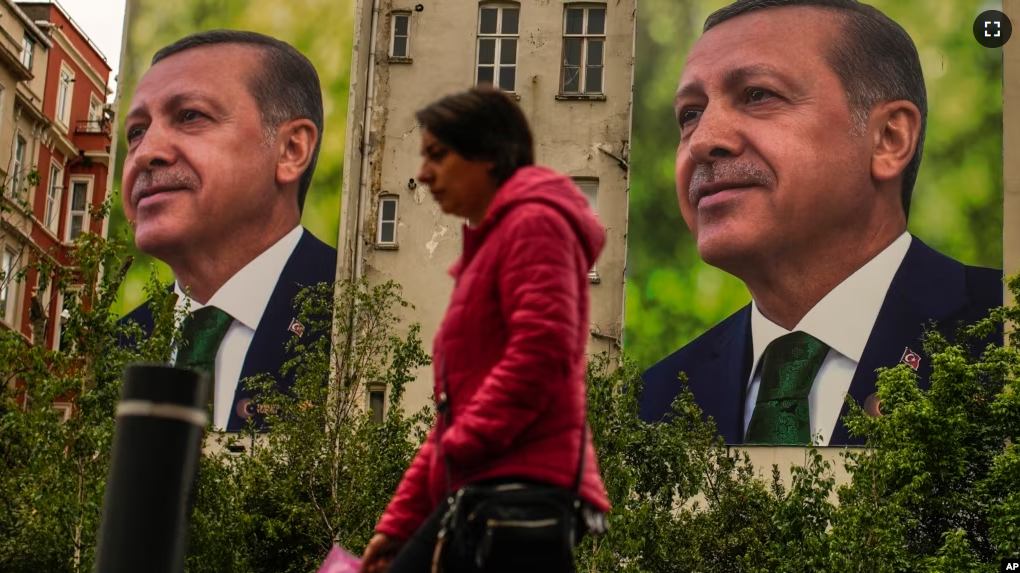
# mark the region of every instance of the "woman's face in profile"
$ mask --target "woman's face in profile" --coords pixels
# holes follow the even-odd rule
[[[485,161],[470,161],[434,137],[427,129],[422,129],[421,149],[422,163],[417,180],[428,186],[432,196],[444,213],[467,219],[474,226],[480,223],[497,188],[491,174],[493,163]]]

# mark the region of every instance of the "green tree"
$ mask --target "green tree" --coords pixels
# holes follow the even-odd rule
[[[172,346],[173,332],[157,331],[138,349],[118,347],[119,336],[137,334],[137,329],[119,325],[110,310],[125,272],[122,245],[85,232],[76,242],[70,268],[54,268],[41,261],[30,264],[44,276],[53,276],[54,286],[65,293],[65,306],[70,315],[62,330],[69,344],[58,352],[30,343],[16,331],[0,330],[0,379],[3,383],[0,415],[0,568],[7,571],[90,571],[112,443],[113,413],[119,394],[121,371],[127,362],[161,360]],[[55,402],[71,404],[67,419],[53,408]],[[159,304],[162,290],[153,284],[149,291]],[[108,203],[92,214],[102,218],[108,214]],[[72,285],[80,286],[81,290],[68,290]]]
[[[686,390],[675,400],[671,423],[648,426],[638,420],[637,400],[641,387],[640,370],[627,358],[619,368],[608,370],[605,360],[594,361],[589,373],[591,421],[603,474],[613,505],[610,534],[603,539],[583,542],[577,553],[583,571],[687,572],[933,571],[948,572],[997,571],[1000,558],[1020,556],[1020,380],[1020,336],[1014,332],[1005,346],[990,345],[975,359],[970,341],[984,339],[997,324],[1020,321],[1020,306],[995,310],[990,318],[968,329],[952,344],[933,330],[924,346],[934,369],[929,390],[919,390],[915,372],[904,365],[879,372],[877,385],[883,416],[871,417],[855,404],[847,420],[854,434],[867,437],[868,447],[848,450],[842,456],[851,481],[837,486],[830,463],[813,451],[804,467],[793,467],[789,486],[781,483],[777,466],[770,484],[757,479],[746,453],[725,447]],[[1014,295],[1020,295],[1019,276],[1009,282]]]
[[[248,450],[242,456],[224,450],[203,460],[187,571],[307,572],[317,569],[335,542],[358,552],[363,548],[423,439],[433,416],[426,410],[406,415],[400,404],[405,386],[414,379],[415,369],[430,363],[422,347],[417,323],[410,326],[404,339],[396,335],[399,319],[397,309],[409,306],[400,296],[399,287],[392,281],[370,288],[365,280],[358,283],[341,283],[334,293],[333,285],[322,284],[298,296],[299,318],[307,332],[330,329],[329,316],[335,312],[333,340],[326,337],[307,347],[299,343],[308,335],[293,340],[297,358],[283,368],[297,370],[296,384],[285,395],[277,391],[273,379],[267,376],[245,381],[261,395],[260,405],[268,414],[271,431],[261,435],[251,427],[236,438],[220,439],[221,447],[243,443]],[[382,421],[375,421],[365,407],[368,384],[385,385],[389,406]]]
[[[416,369],[429,363],[420,341],[418,325],[411,325],[403,339],[395,335],[399,325],[397,310],[407,306],[393,282],[371,288],[362,283],[324,284],[301,293],[296,302],[306,335],[292,342],[297,357],[284,367],[296,370],[296,385],[283,395],[269,376],[244,381],[263,392],[259,407],[269,410],[272,432],[260,435],[252,426],[238,436],[227,437],[211,432],[209,453],[201,459],[188,560],[188,571],[313,571],[336,541],[351,548],[362,548],[425,435],[431,415],[426,411],[406,415],[400,405],[404,389]],[[0,331],[0,377],[5,383],[0,418],[0,571],[91,571],[113,438],[115,412],[124,367],[130,362],[166,362],[179,342],[178,315],[172,293],[161,283],[154,268],[147,292],[152,302],[156,327],[146,337],[136,325],[120,322],[111,307],[131,261],[122,244],[85,233],[74,251],[75,274],[57,274],[58,288],[65,290],[72,281],[85,285],[75,298],[67,291],[66,344],[57,352],[29,344],[18,332]],[[390,405],[381,423],[364,410],[367,383],[385,385]],[[330,333],[335,311],[335,335],[303,347],[312,331]],[[54,403],[71,402],[69,418],[54,410]],[[231,454],[229,445],[247,445],[244,455]]]
[[[855,406],[848,420],[854,432],[868,438],[868,447],[845,451],[843,463],[852,480],[837,486],[832,465],[815,451],[785,484],[774,466],[771,480],[761,480],[747,453],[725,446],[687,391],[677,397],[671,423],[647,425],[639,419],[640,369],[630,357],[613,364],[604,354],[590,359],[588,374],[590,419],[601,471],[613,505],[608,536],[582,539],[576,554],[581,571],[662,573],[683,572],[936,571],[948,573],[997,570],[999,558],[1020,554],[1020,337],[1014,333],[1006,345],[989,345],[976,359],[967,341],[983,339],[998,323],[1020,323],[1020,306],[998,309],[952,343],[933,333],[924,346],[934,369],[930,390],[919,390],[915,373],[902,365],[877,375],[883,415],[874,419]],[[325,339],[306,336],[292,340],[297,357],[284,368],[296,371],[296,386],[281,394],[269,376],[247,381],[261,392],[259,406],[267,412],[272,431],[262,435],[250,427],[236,437],[214,436],[200,467],[187,567],[189,571],[314,571],[334,542],[359,553],[434,419],[431,411],[403,412],[403,391],[416,369],[429,363],[414,324],[403,338],[398,318],[406,305],[393,282],[373,287],[362,283],[318,286],[298,296],[299,319],[308,329],[334,333]],[[0,569],[7,571],[86,571],[91,569],[123,368],[129,361],[165,361],[179,340],[173,299],[158,279],[149,284],[158,324],[150,337],[118,321],[110,307],[127,267],[122,246],[88,233],[77,241],[75,275],[57,272],[57,288],[82,282],[82,292],[68,301],[67,343],[57,352],[28,344],[19,333],[0,332],[0,371],[6,390],[0,409]],[[367,384],[385,384],[390,406],[381,422],[364,409]],[[70,400],[74,407],[66,421],[52,409],[55,402]],[[1020,296],[1019,276],[1008,285]],[[232,453],[230,445],[245,445],[244,453]]]

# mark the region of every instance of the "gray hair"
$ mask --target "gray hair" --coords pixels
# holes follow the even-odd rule
[[[913,190],[921,164],[928,110],[925,84],[919,57],[915,44],[903,28],[876,8],[854,0],[739,0],[709,15],[704,26],[704,32],[730,19],[758,10],[790,6],[808,6],[831,10],[839,16],[842,37],[834,39],[827,57],[829,64],[841,82],[847,94],[850,113],[858,135],[864,134],[872,106],[883,102],[905,100],[914,104],[920,112],[921,124],[915,154],[903,172],[901,196],[904,213],[908,215]]]

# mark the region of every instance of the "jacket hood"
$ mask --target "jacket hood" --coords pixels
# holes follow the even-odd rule
[[[574,229],[585,251],[587,264],[589,268],[595,263],[605,244],[606,236],[604,227],[589,205],[588,200],[571,179],[548,168],[536,166],[529,166],[518,169],[497,191],[484,218],[477,229],[465,229],[483,236],[516,207],[524,203],[537,202],[544,203],[557,209],[568,221]]]

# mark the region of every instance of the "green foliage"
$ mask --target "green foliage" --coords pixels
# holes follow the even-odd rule
[[[651,365],[706,331],[751,300],[741,281],[702,262],[679,211],[673,173],[679,133],[672,104],[686,55],[700,35],[705,18],[730,0],[641,0],[636,29],[636,44],[628,270],[626,289],[626,350],[643,368]],[[1002,269],[1002,49],[985,49],[975,41],[970,27],[959,24],[971,21],[988,6],[979,0],[946,0],[935,3],[922,0],[866,0],[905,27],[917,45],[928,90],[929,113],[924,156],[914,194],[908,229],[935,249],[966,263]]]
[[[298,372],[294,388],[281,395],[270,376],[245,381],[261,395],[259,406],[269,413],[270,432],[261,435],[250,427],[238,437],[217,440],[221,448],[238,442],[247,446],[247,453],[238,455],[224,450],[203,459],[187,570],[191,572],[214,571],[288,572],[311,571],[320,565],[334,542],[357,552],[365,547],[375,525],[425,436],[424,431],[433,416],[427,411],[406,415],[400,404],[406,384],[413,380],[415,369],[430,363],[422,347],[417,324],[411,325],[405,338],[396,337],[397,309],[408,306],[399,295],[399,287],[391,282],[369,288],[366,281],[340,284],[334,296],[333,285],[322,284],[298,296],[299,319],[306,327],[305,335],[293,341],[297,358],[284,367]],[[365,409],[367,384],[384,384],[390,403],[383,420],[377,423]],[[331,310],[336,309],[334,343],[326,337],[308,347],[300,343],[318,328],[329,332]]]
[[[18,331],[0,330],[0,379],[3,383],[0,404],[0,568],[6,571],[91,571],[113,433],[113,411],[119,396],[121,371],[129,361],[158,359],[150,352],[118,347],[119,336],[141,335],[136,327],[119,326],[111,309],[126,268],[119,266],[125,247],[87,232],[77,240],[76,249],[71,251],[73,272],[57,271],[53,285],[64,294],[69,317],[63,328],[64,349],[51,351],[43,345],[31,345]],[[148,349],[164,350],[171,342],[157,331],[148,341]],[[44,273],[56,271],[43,261],[29,266]],[[71,408],[67,421],[54,407],[55,402]],[[73,285],[81,285],[81,291],[69,289]],[[100,271],[120,268],[120,272]]]
[[[872,418],[854,403],[848,421],[854,434],[866,437],[869,445],[840,453],[851,480],[837,485],[832,465],[820,452],[811,449],[804,465],[792,467],[789,487],[781,483],[779,468],[774,466],[770,485],[758,479],[747,455],[724,447],[686,390],[676,399],[671,423],[647,427],[637,419],[637,396],[641,388],[640,371],[631,359],[609,372],[604,358],[593,362],[589,374],[592,425],[602,471],[613,505],[610,534],[601,540],[584,540],[577,554],[584,571],[697,572],[925,571],[955,572],[997,571],[1000,558],[1020,556],[1020,380],[1020,335],[1014,332],[1008,345],[989,345],[977,359],[970,351],[971,341],[985,338],[999,323],[1020,321],[1020,306],[996,309],[990,318],[968,329],[952,344],[933,330],[924,346],[934,369],[929,390],[919,390],[915,372],[902,365],[878,374],[878,395],[884,415]],[[1009,281],[1014,296],[1020,295],[1020,276]]]
[[[325,116],[323,136],[318,161],[302,218],[302,224],[319,239],[333,246],[337,244],[350,74],[350,60],[353,43],[354,2],[327,0],[293,0],[286,2],[271,0],[190,0],[171,2],[156,0],[130,0],[125,57],[121,63],[119,90],[121,117],[130,109],[132,96],[154,53],[159,49],[191,33],[220,28],[250,30],[267,34],[288,42],[310,59],[317,69],[320,78]],[[124,282],[115,310],[122,316],[145,301],[144,287],[149,276],[150,264],[156,264],[162,280],[172,280],[172,274],[166,265],[138,251],[132,245],[129,252],[141,263],[130,271]],[[122,123],[120,121],[113,188],[117,197],[122,193],[121,177],[127,148]],[[112,213],[110,227],[112,237],[131,231],[118,198]]]
[[[933,333],[924,346],[934,369],[930,390],[919,390],[914,372],[902,366],[880,372],[877,385],[883,416],[871,418],[855,405],[848,420],[853,432],[868,438],[868,447],[843,451],[842,464],[852,479],[838,483],[833,466],[820,451],[810,450],[785,483],[777,465],[767,481],[751,461],[762,449],[742,451],[724,445],[686,390],[673,405],[671,423],[648,425],[639,420],[640,369],[630,357],[615,365],[603,354],[588,361],[589,415],[601,472],[613,505],[608,536],[582,539],[576,553],[580,571],[660,573],[689,572],[937,571],[951,573],[995,571],[1001,558],[1020,554],[1020,335],[1012,332],[1008,345],[990,345],[975,359],[967,340],[984,339],[1000,322],[1020,323],[1020,306],[1002,307],[952,343]],[[290,342],[297,357],[284,367],[296,373],[296,386],[281,394],[268,376],[244,382],[261,392],[258,407],[269,413],[270,433],[258,434],[251,426],[237,436],[211,435],[200,467],[187,564],[187,571],[294,572],[315,570],[333,543],[361,552],[434,417],[430,410],[407,414],[400,403],[415,370],[429,364],[415,324],[402,337],[399,318],[407,305],[393,282],[373,287],[364,282],[320,285],[301,294],[296,301],[305,335]],[[19,333],[0,332],[0,371],[6,390],[0,408],[0,571],[90,571],[107,475],[121,372],[129,361],[165,361],[179,338],[172,294],[154,278],[150,288],[158,324],[147,338],[136,325],[118,323],[110,306],[127,269],[122,246],[87,233],[78,240],[76,275],[57,273],[56,288],[85,284],[79,295],[67,297],[66,344],[59,352],[28,344]],[[363,409],[368,384],[385,384],[390,404],[382,422]],[[52,408],[63,401],[74,405],[67,421]],[[307,335],[332,329],[333,338]],[[1019,276],[1008,285],[1020,296]],[[231,453],[230,445],[245,445],[244,453]]]
[[[297,358],[284,367],[296,371],[296,386],[287,394],[278,393],[271,377],[244,381],[263,392],[259,407],[270,410],[271,433],[260,434],[250,427],[237,436],[210,435],[200,468],[190,539],[188,571],[310,571],[317,568],[335,541],[356,550],[362,548],[425,435],[432,413],[424,411],[406,415],[400,401],[415,370],[430,363],[421,345],[419,325],[411,325],[403,338],[396,336],[399,309],[407,306],[394,282],[370,288],[364,281],[354,284],[321,284],[300,294],[296,302],[306,335],[293,341]],[[154,331],[146,336],[136,324],[119,322],[111,307],[131,261],[120,244],[87,233],[77,241],[74,275],[57,274],[57,288],[66,292],[67,319],[61,351],[30,345],[18,332],[0,331],[0,377],[4,382],[0,416],[0,571],[91,571],[123,370],[129,362],[166,362],[179,342],[179,314],[172,294],[154,273],[146,291],[151,298],[155,321]],[[389,396],[389,409],[381,423],[364,411],[366,384],[384,384]],[[314,331],[328,333],[335,309],[337,337],[302,346]],[[72,409],[66,421],[54,404],[71,403]],[[239,443],[248,447],[243,455],[231,453],[227,447]],[[76,297],[67,289],[72,283],[85,285]]]

